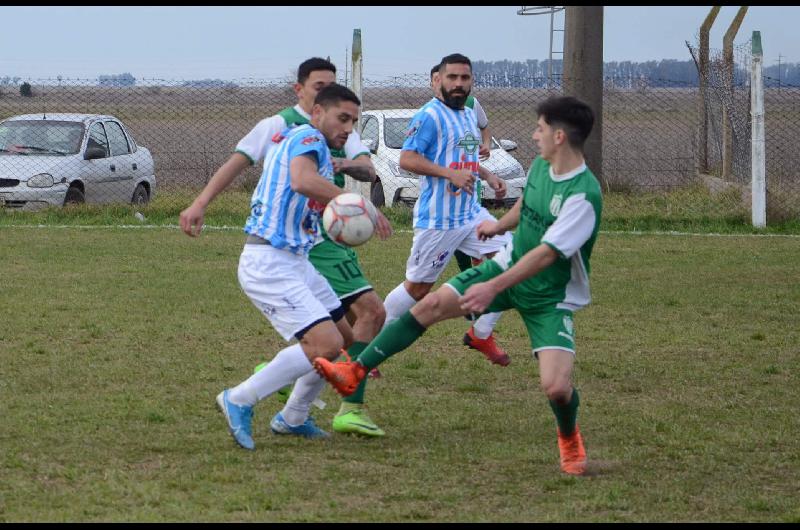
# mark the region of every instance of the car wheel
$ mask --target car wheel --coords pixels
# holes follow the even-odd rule
[[[149,202],[149,194],[147,188],[142,184],[138,184],[134,192],[131,202],[131,204],[138,205],[145,204]]]
[[[380,180],[376,180],[372,185],[371,191],[371,195],[370,199],[374,206],[379,207],[385,206],[385,201],[384,192],[382,184]]]
[[[75,204],[83,204],[85,201],[85,196],[83,191],[79,188],[75,186],[71,186],[68,190],[65,197],[64,201],[64,205]]]

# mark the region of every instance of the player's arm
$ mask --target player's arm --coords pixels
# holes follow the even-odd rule
[[[353,160],[342,158],[332,158],[335,173],[343,172],[356,180],[363,182],[374,182],[376,178],[376,174],[374,166],[369,156],[365,154],[360,156]]]
[[[480,240],[485,240],[494,236],[502,234],[514,229],[519,223],[521,208],[523,197],[520,197],[516,202],[512,208],[497,221],[487,220],[480,223],[476,228],[477,235]]]
[[[488,118],[485,112],[477,98],[474,98],[474,109],[477,118],[477,122],[481,136],[481,145],[479,149],[479,156],[481,160],[485,160],[489,158],[491,145],[491,135],[488,128]]]
[[[452,184],[468,193],[472,194],[474,190],[475,175],[469,170],[465,169],[460,169],[456,170],[433,163],[418,152],[407,150],[402,150],[400,157],[399,164],[402,169],[421,175],[425,175],[444,178],[450,181]]]
[[[292,190],[324,205],[343,191],[340,188],[319,174],[318,169],[318,163],[315,155],[311,154],[303,154],[292,158],[290,162],[290,186]]]
[[[482,180],[486,181],[489,186],[495,191],[495,195],[497,199],[501,199],[506,196],[507,186],[505,182],[490,171],[482,166],[479,166],[479,175]]]
[[[188,235],[194,237],[200,234],[203,225],[205,209],[217,195],[227,188],[236,177],[245,169],[251,165],[251,159],[239,152],[235,152],[214,174],[202,191],[189,207],[182,211],[179,218],[181,229]]]
[[[525,254],[520,260],[507,270],[490,281],[472,285],[460,299],[462,309],[474,312],[483,312],[499,293],[537,274],[548,267],[559,258],[568,259],[580,250],[593,233],[596,217],[595,208],[581,195],[571,197],[563,204],[560,214],[544,235],[540,244]],[[514,207],[521,207],[521,198]]]

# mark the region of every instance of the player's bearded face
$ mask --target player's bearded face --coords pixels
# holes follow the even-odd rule
[[[458,110],[462,109],[471,90],[472,82],[472,75],[470,65],[457,63],[455,64],[447,64],[444,71],[439,73],[439,78],[441,97],[442,101],[449,107]]]
[[[470,88],[464,89],[464,87],[456,87],[449,91],[446,90],[443,84],[441,88],[442,100],[447,106],[456,110],[462,109],[470,92]]]

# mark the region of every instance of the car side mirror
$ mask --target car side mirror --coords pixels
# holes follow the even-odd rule
[[[515,142],[511,140],[506,139],[502,139],[497,143],[499,143],[502,149],[508,152],[515,150],[518,148],[518,144]]]
[[[363,145],[368,148],[371,153],[376,154],[377,150],[377,143],[375,139],[367,138],[363,139],[362,140]]]
[[[96,146],[87,147],[84,155],[84,159],[86,160],[101,159],[106,157],[106,151],[102,147]]]

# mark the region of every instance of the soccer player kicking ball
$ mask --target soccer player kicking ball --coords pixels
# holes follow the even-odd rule
[[[321,89],[335,82],[336,68],[330,61],[315,57],[302,62],[298,67],[297,80],[293,87],[297,97],[297,104],[259,122],[237,145],[229,160],[218,170],[192,205],[181,213],[181,225],[188,235],[193,235],[192,226],[201,227],[207,205],[248,167],[264,159],[269,150],[274,149],[285,128],[308,124],[316,96]],[[364,275],[355,251],[330,241],[323,229],[309,253],[309,260],[334,289],[352,326],[352,333],[344,335],[345,347],[351,357],[355,357],[380,330],[386,315],[382,301]],[[353,130],[342,147],[331,149],[335,183],[340,189],[345,186],[344,172],[359,181],[374,181],[375,171],[369,156],[369,149],[364,146],[357,131]],[[344,399],[333,421],[333,431],[381,437],[385,432],[370,419],[363,405],[363,397],[356,396]],[[281,432],[303,434],[304,430],[290,429],[296,425],[302,427],[312,402],[316,397],[301,380],[300,386],[293,389],[280,415],[290,426]],[[320,391],[324,385],[313,372],[309,377],[317,382]],[[278,395],[288,393],[288,388],[280,390]],[[263,362],[256,370],[267,364]],[[386,218],[378,212],[380,218]]]
[[[236,386],[222,391],[215,399],[225,417],[234,440],[245,449],[254,450],[251,424],[255,404],[288,384],[298,381],[294,391],[316,395],[319,391],[319,376],[313,375],[311,360],[322,357],[332,360],[337,358],[344,343],[343,334],[351,332],[340,301],[329,284],[308,260],[308,254],[318,236],[320,214],[325,204],[342,192],[333,182],[334,170],[330,148],[340,149],[344,145],[358,117],[359,98],[345,87],[333,83],[318,92],[312,109],[310,124],[285,130],[279,145],[267,152],[263,172],[251,199],[251,212],[244,229],[248,237],[240,258],[238,276],[243,290],[287,342],[296,337],[299,342],[280,351],[267,366]],[[308,417],[302,425],[293,427],[279,412],[270,423],[273,432],[297,434],[312,438],[328,436]],[[391,231],[387,221],[379,219],[376,233],[382,238],[388,237]]]
[[[367,372],[394,354],[408,347],[432,325],[440,321],[472,313],[517,309],[526,326],[535,358],[539,361],[541,384],[556,418],[561,469],[568,474],[581,475],[586,470],[586,454],[577,422],[578,394],[571,381],[575,354],[573,312],[590,303],[589,262],[600,224],[602,205],[601,189],[595,177],[585,164],[582,148],[594,124],[594,114],[586,104],[572,97],[555,97],[542,102],[538,108],[537,128],[533,136],[542,156],[535,159],[529,171],[526,189],[513,208],[498,221],[485,221],[477,227],[477,235],[483,239],[517,228],[510,243],[492,259],[456,275],[383,330],[354,361],[334,363],[321,357],[314,361],[315,369],[328,380],[339,393],[346,395],[354,391]]]

